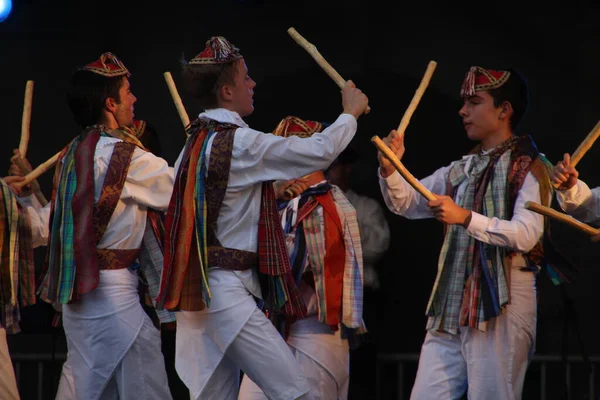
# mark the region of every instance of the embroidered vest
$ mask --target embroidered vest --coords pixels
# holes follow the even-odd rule
[[[99,200],[94,206],[92,218],[92,225],[94,230],[96,243],[99,243],[113,214],[121,195],[128,172],[131,160],[136,146],[132,143],[120,142],[115,144],[114,148],[108,168]],[[99,270],[110,270],[127,268],[133,264],[140,253],[140,249],[96,249]]]

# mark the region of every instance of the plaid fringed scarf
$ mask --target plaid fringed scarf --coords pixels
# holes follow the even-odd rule
[[[333,186],[331,192],[334,201],[338,209],[338,213],[344,217],[341,220],[343,227],[344,241],[346,254],[343,279],[342,312],[341,322],[343,326],[352,329],[357,329],[358,334],[366,332],[366,328],[362,317],[363,311],[363,290],[364,284],[363,261],[363,255],[358,220],[355,208],[337,186]]]
[[[19,333],[20,308],[35,304],[35,272],[33,259],[32,236],[29,218],[26,214],[27,212],[4,182],[0,179],[0,296],[0,326],[5,328],[8,333]]]
[[[55,171],[52,198],[52,208],[50,218],[50,235],[45,264],[38,290],[43,300],[52,303],[66,304],[97,288],[99,277],[99,270],[97,252],[97,240],[92,222],[94,209],[94,157],[96,146],[101,136],[111,136],[133,144],[143,149],[141,142],[123,129],[111,130],[101,125],[95,125],[87,128],[62,150]]]
[[[149,300],[146,304],[155,308],[158,319],[162,323],[172,322],[176,320],[175,313],[162,309],[156,308],[156,299],[159,293],[163,266],[164,266],[164,255],[163,246],[165,234],[164,229],[164,224],[162,218],[162,213],[149,209],[147,216],[146,228],[144,234],[141,251],[139,257],[139,262],[140,266],[139,271],[142,294]]]
[[[293,275],[289,257],[285,245],[285,239],[276,203],[276,199],[273,187],[273,181],[263,183],[262,189],[261,210],[258,228],[258,241],[259,271],[266,279],[262,292],[265,303],[265,308],[271,312],[281,314],[287,317],[296,318],[306,318],[306,307],[300,295]]]
[[[183,152],[180,166],[175,179],[174,189],[166,216],[165,264],[161,281],[161,288],[157,304],[169,310],[198,311],[210,306],[211,295],[208,277],[208,266],[236,270],[245,270],[256,266],[256,253],[222,247],[216,236],[217,218],[228,184],[234,135],[238,126],[200,117],[193,122],[189,130],[190,135]],[[286,315],[305,316],[305,308],[297,292],[291,273],[278,216],[272,184],[263,184],[258,239],[258,256],[259,272],[265,275],[268,282],[266,301],[270,307],[281,308]],[[210,151],[210,164],[207,171],[206,162],[207,144],[215,134]]]
[[[327,183],[323,183],[308,189],[302,193],[300,197],[288,202],[280,202],[279,206],[282,224],[284,228],[287,249],[296,283],[300,284],[301,279],[306,279],[305,272],[310,272],[312,277],[310,285],[314,287],[318,303],[318,320],[336,330],[341,325],[345,336],[350,336],[351,332],[360,334],[366,331],[362,318],[363,288],[362,250],[356,212],[353,207],[340,189]],[[277,326],[283,331],[279,322]]]
[[[440,330],[457,333],[459,326],[467,326],[485,331],[487,321],[499,316],[509,301],[508,268],[503,264],[512,253],[507,249],[489,245],[481,242],[468,235],[462,227],[456,225],[448,226],[439,259],[438,273],[427,309],[429,318],[427,329]],[[465,175],[466,159],[454,164],[449,173],[449,194],[452,195],[464,180],[469,180],[463,197],[455,200],[459,206],[487,216],[507,220],[512,218],[515,201],[525,177],[537,160],[538,152],[530,136],[525,137],[513,137],[488,154],[481,154],[479,146],[473,151],[474,155],[469,165],[469,177]]]
[[[165,262],[161,282],[161,287],[157,302],[158,306],[170,310],[198,311],[210,306],[211,294],[208,279],[208,200],[206,194],[206,152],[209,139],[219,132],[234,132],[237,126],[206,119],[196,119],[191,126],[179,169],[175,178],[174,188],[165,220]],[[229,156],[228,172],[232,150],[229,149]]]

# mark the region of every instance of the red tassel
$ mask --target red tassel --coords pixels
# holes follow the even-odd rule
[[[465,76],[461,89],[460,94],[461,98],[466,98],[475,95],[475,73],[478,67],[471,67]]]

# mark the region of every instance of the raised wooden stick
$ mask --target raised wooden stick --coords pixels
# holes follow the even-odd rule
[[[567,224],[591,236],[600,234],[600,230],[599,230],[579,221],[572,217],[566,214],[560,212],[548,207],[539,204],[528,200],[525,204],[525,208],[545,216],[552,218],[556,220]]]
[[[25,158],[26,156],[30,134],[30,123],[31,119],[32,99],[33,95],[34,81],[28,80],[26,84],[23,111],[22,118],[21,137],[20,139],[19,150],[22,157]]]
[[[164,77],[176,107],[182,123],[185,130],[190,124],[190,120],[183,104],[180,96],[175,85],[174,81],[170,72],[164,72]]]
[[[324,58],[313,44],[309,42],[292,27],[290,27],[287,32],[296,42],[310,54],[317,63],[334,81],[339,87],[341,89],[345,86],[346,81]],[[365,114],[368,114],[371,110],[369,106],[365,110]]]
[[[32,171],[26,175],[25,174],[24,180],[16,183],[15,182],[15,186],[21,187],[29,184],[55,165],[61,153],[59,152],[53,156],[45,162],[37,167]]]
[[[404,166],[401,162],[391,150],[378,136],[372,136],[371,141],[383,154],[394,166],[406,181],[418,192],[429,201],[435,200],[438,198],[421,184]]]
[[[600,135],[600,122],[599,120],[592,130],[578,147],[572,155],[570,159],[570,165],[575,167],[588,150],[589,150]]]
[[[417,107],[425,91],[428,86],[432,76],[438,64],[434,61],[430,61],[427,68],[425,73],[413,97],[409,106],[404,114],[397,130],[400,134],[404,134],[407,127],[413,114]]]

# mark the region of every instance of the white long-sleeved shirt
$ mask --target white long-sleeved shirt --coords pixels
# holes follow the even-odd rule
[[[141,246],[146,224],[147,208],[153,208],[159,210],[166,210],[169,204],[174,180],[174,171],[165,160],[143,150],[136,148],[132,157],[125,183],[119,200],[105,232],[99,243],[97,248],[120,249],[136,249]],[[96,146],[94,157],[94,202],[99,201],[104,181],[115,144],[122,140],[115,138],[102,136]],[[29,196],[20,199],[28,207],[34,240],[34,247],[47,244],[51,201],[43,209],[34,196]],[[36,236],[40,241],[35,242]]]
[[[511,220],[502,220],[495,217],[491,218],[472,211],[472,217],[467,229],[467,233],[479,241],[493,245],[509,248],[522,253],[527,252],[532,249],[542,236],[543,230],[543,216],[526,209],[523,204],[528,201],[540,203],[541,197],[537,180],[532,174],[528,173],[518,194]],[[397,171],[386,178],[381,177],[379,172],[380,186],[386,204],[391,211],[410,219],[429,218],[434,217],[427,205],[428,201],[423,197],[402,178]],[[434,194],[445,194],[448,180],[448,174],[454,163],[436,170],[432,175],[419,181]],[[464,195],[468,180],[464,180],[458,187],[455,200]],[[465,165],[465,172],[468,176],[470,158]],[[462,159],[474,157],[471,155],[466,155]]]
[[[262,182],[273,180],[290,180],[320,170],[325,170],[348,144],[354,136],[357,126],[357,120],[350,114],[341,114],[336,121],[322,132],[313,134],[310,138],[289,137],[285,138],[251,129],[236,112],[220,108],[201,113],[199,117],[209,118],[224,123],[231,123],[239,126],[234,135],[232,155],[228,185],[217,222],[216,236],[224,247],[253,252],[257,252],[258,226],[262,188]],[[246,271],[234,271],[253,295],[260,297],[260,290],[257,279],[252,274],[252,270]],[[206,168],[208,172],[213,136],[207,144]],[[175,164],[175,170],[178,170],[183,153],[183,149]]]
[[[564,191],[557,190],[556,194],[559,204],[564,211],[582,222],[591,223],[596,223],[600,222],[600,187],[595,188],[590,190],[588,186],[584,181],[578,180],[576,185],[569,189]]]
[[[165,160],[141,149],[135,148],[121,195],[107,228],[99,243],[98,248],[136,249],[141,246],[146,224],[148,208],[164,211],[168,208],[172,192],[174,180],[174,171]],[[94,202],[98,201],[102,192],[102,188],[115,144],[121,140],[116,138],[108,137],[101,137],[96,147],[94,158],[94,173],[95,185]]]

